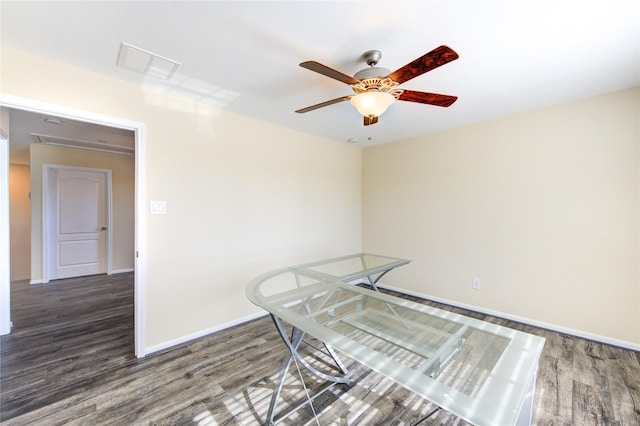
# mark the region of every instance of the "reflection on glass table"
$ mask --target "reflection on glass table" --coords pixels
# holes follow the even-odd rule
[[[295,269],[288,268],[262,275],[247,286],[247,295],[251,301],[269,312],[291,354],[283,367],[282,380],[292,360],[299,362],[313,373],[330,383],[351,383],[338,354],[343,354],[385,376],[470,423],[481,425],[497,425],[530,424],[532,413],[537,365],[544,343],[542,338],[356,286],[322,279],[317,275],[306,275]],[[298,349],[306,333],[323,342],[341,373],[319,371],[298,354]],[[268,425],[276,422],[276,405],[282,383],[277,383],[267,418]],[[293,326],[291,337],[285,331],[284,322]]]
[[[349,282],[355,280],[363,278],[367,278],[370,285],[373,289],[377,290],[377,283],[385,274],[398,267],[406,265],[411,262],[410,260],[372,254],[366,253],[359,253],[350,255],[293,266],[289,268],[305,274],[314,276],[333,281]]]

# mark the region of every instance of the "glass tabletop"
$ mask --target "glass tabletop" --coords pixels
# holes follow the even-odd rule
[[[359,253],[315,262],[289,267],[294,270],[332,280],[345,282],[381,273],[408,264],[411,260],[366,253]]]
[[[248,285],[247,294],[252,301],[283,320],[333,347],[340,352],[382,374],[467,421],[476,424],[515,424],[537,370],[538,360],[544,344],[543,338],[449,312],[349,284],[334,282],[286,268],[260,277]]]

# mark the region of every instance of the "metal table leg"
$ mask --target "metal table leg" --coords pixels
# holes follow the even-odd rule
[[[291,337],[288,336],[281,319],[272,314],[270,315],[280,335],[291,354],[285,359],[272,396],[269,407],[266,420],[266,425],[271,425],[275,424],[275,419],[277,403],[283,387],[286,374],[294,358],[307,368],[313,374],[331,383],[331,385],[322,390],[313,396],[309,397],[309,401],[295,408],[280,418],[283,418],[310,402],[335,384],[350,384],[352,380],[339,376],[332,376],[321,372],[312,366],[299,354],[298,349],[306,333],[301,331],[295,327],[292,328]],[[346,369],[329,345],[325,345],[339,368],[344,373],[346,373]]]
[[[373,290],[378,291],[379,291],[378,287],[377,286],[378,281],[387,273],[392,270],[390,269],[383,272],[374,279],[373,280],[372,275],[368,275],[367,277],[370,285]]]

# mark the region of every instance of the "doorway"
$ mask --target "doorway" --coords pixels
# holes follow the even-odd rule
[[[133,131],[135,138],[135,211],[134,250],[135,254],[134,265],[134,321],[135,353],[136,357],[145,357],[146,349],[144,345],[144,284],[145,270],[144,253],[145,228],[143,210],[145,170],[144,163],[144,151],[146,135],[146,127],[144,123],[129,120],[70,108],[62,106],[8,95],[0,94],[0,107],[50,115],[66,119]],[[10,330],[10,299],[3,297],[0,301],[0,331]],[[0,246],[9,247],[9,220],[0,222]],[[10,286],[9,273],[2,273],[0,277],[0,294],[9,293]],[[8,176],[3,172],[0,176],[0,186],[3,193],[8,193]],[[1,201],[0,206],[0,217],[8,219],[9,213],[8,202]],[[0,169],[7,170],[9,159],[6,152],[0,156]]]

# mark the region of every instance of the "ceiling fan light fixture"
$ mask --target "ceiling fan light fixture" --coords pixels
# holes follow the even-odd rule
[[[372,116],[377,117],[384,113],[389,106],[397,99],[392,95],[386,92],[372,91],[368,91],[366,92],[358,94],[350,98],[350,103],[355,106],[359,113],[366,117],[370,117]]]

